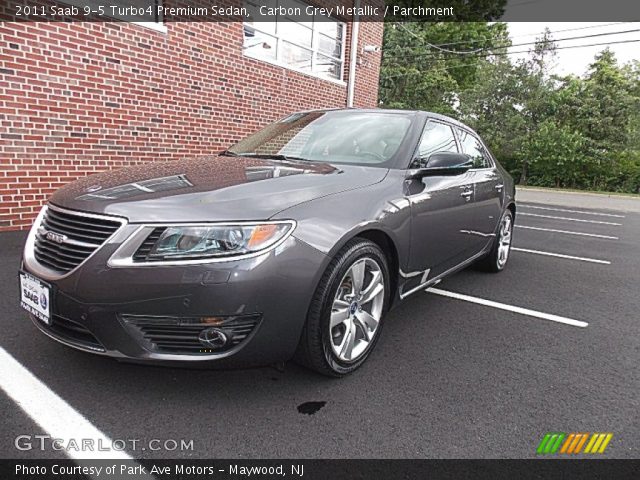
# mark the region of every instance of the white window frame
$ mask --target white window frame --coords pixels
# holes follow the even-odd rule
[[[163,22],[161,19],[159,22],[126,22],[141,26],[151,30],[166,34],[168,31],[167,27]]]
[[[287,38],[278,32],[278,26],[280,22],[279,15],[275,23],[275,33],[268,32],[260,28],[260,22],[255,22],[251,24],[243,22],[243,56],[284,68],[306,75],[342,85],[347,85],[344,80],[345,60],[345,43],[347,35],[347,23],[336,19],[332,17],[328,17],[332,21],[342,26],[343,37],[340,41],[341,47],[340,57],[335,57],[324,53],[319,50],[319,40],[322,33],[316,29],[316,15],[314,15],[311,28],[298,22],[293,22],[305,28],[310,28],[312,36],[311,47],[300,44]],[[274,38],[276,42],[275,51],[275,59],[262,57],[258,55],[252,55],[244,48],[244,30],[246,27],[270,37]],[[282,42],[286,42],[297,47],[311,52],[311,69],[310,71],[299,68],[280,60]],[[340,76],[337,78],[319,73],[313,71],[318,54],[336,60],[340,60]],[[332,38],[326,34],[327,38]],[[335,37],[333,41],[338,41]]]

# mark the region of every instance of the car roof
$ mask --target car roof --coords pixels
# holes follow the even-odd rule
[[[448,116],[432,112],[423,112],[426,113],[429,118],[433,118],[433,119],[445,121],[455,125],[458,126],[471,130],[468,126],[459,121],[458,120]]]
[[[423,114],[430,118],[437,120],[445,121],[464,128],[473,131],[471,128],[454,118],[444,115],[432,112],[417,110],[390,109],[374,108],[325,108],[323,109],[312,109],[299,112],[297,113],[323,112],[336,111],[356,111],[366,113],[378,113],[401,114]]]
[[[368,113],[383,113],[406,114],[412,114],[419,113],[419,111],[415,110],[390,109],[370,108],[353,108],[355,107],[345,108],[338,107],[334,108],[324,108],[304,110],[296,113],[326,112],[343,111],[347,112],[348,111]]]

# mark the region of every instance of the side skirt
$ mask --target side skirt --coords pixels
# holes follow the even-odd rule
[[[418,291],[423,290],[441,281],[445,277],[458,271],[463,269],[490,251],[493,242],[489,242],[489,248],[486,247],[478,253],[440,274],[413,288],[406,292],[399,292],[399,298],[403,300],[412,294]]]

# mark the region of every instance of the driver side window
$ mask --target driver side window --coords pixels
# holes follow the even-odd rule
[[[428,157],[434,153],[439,152],[458,152],[456,143],[452,128],[445,124],[432,121],[428,121],[421,138],[418,150],[418,158],[413,161],[410,168],[425,168]]]

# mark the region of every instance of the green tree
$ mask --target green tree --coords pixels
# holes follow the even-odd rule
[[[518,154],[527,159],[529,167],[530,182],[536,185],[554,187],[575,187],[579,185],[583,169],[585,158],[582,153],[582,148],[586,141],[584,136],[570,127],[557,124],[554,119],[550,118],[545,120],[539,125],[537,130],[525,139]]]
[[[458,110],[463,120],[477,130],[488,144],[489,148],[512,174],[519,175],[521,168],[521,159],[518,155],[527,130],[525,116],[521,113],[524,107],[522,95],[524,71],[523,67],[515,68],[506,57],[500,57],[494,62],[483,62],[478,68],[478,81],[472,86],[460,94],[460,102]]]
[[[577,187],[593,189],[637,191],[637,185],[633,179],[637,170],[638,130],[638,78],[634,78],[632,68],[622,69],[618,65],[613,52],[607,49],[597,55],[584,79],[573,77],[565,78],[557,94],[557,106],[555,115],[558,122],[582,133],[585,138],[581,153],[585,160],[581,177],[576,179]]]
[[[614,53],[609,49],[604,49],[595,59],[586,78],[586,95],[585,104],[593,115],[585,117],[588,133],[596,153],[604,160],[610,159],[609,154],[613,152],[619,152],[626,144],[628,136],[628,125],[630,118],[632,99],[630,92],[630,86],[622,70],[618,65]]]
[[[480,22],[457,22],[435,23],[407,22],[386,24],[384,33],[380,88],[380,104],[389,108],[421,109],[448,114],[454,114],[458,93],[474,84],[478,67],[483,61],[483,56],[476,52],[491,51],[508,43],[507,33],[505,24]],[[455,39],[454,45],[438,46],[445,43],[451,43]],[[456,52],[475,52],[477,53],[454,53]]]
[[[547,30],[542,37],[537,40],[529,58],[514,64],[505,56],[497,56],[486,60],[479,66],[476,82],[461,93],[459,110],[463,119],[477,130],[483,137],[493,152],[513,175],[523,184],[528,183],[529,159],[524,153],[523,146],[539,129],[540,125],[550,116],[552,109],[551,96],[553,80],[549,77],[549,68],[555,52],[555,46]]]

